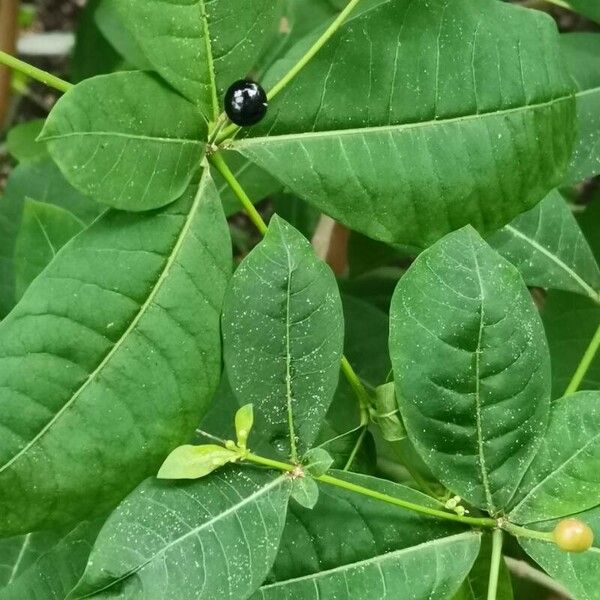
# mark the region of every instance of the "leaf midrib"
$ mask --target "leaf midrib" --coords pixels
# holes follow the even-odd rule
[[[433,119],[411,123],[403,123],[370,127],[363,127],[343,129],[335,129],[324,131],[313,131],[301,133],[295,133],[276,135],[272,135],[241,139],[233,142],[228,148],[236,149],[258,145],[274,141],[298,140],[361,135],[368,133],[391,132],[464,122],[517,113],[550,106],[573,99],[575,95],[570,94],[541,103],[532,104],[500,110],[442,119]]]
[[[0,467],[0,475],[33,447],[53,426],[60,418],[76,401],[109,363],[112,358],[126,341],[147,311],[169,274],[181,249],[187,238],[188,233],[194,220],[195,215],[208,182],[206,173],[201,179],[197,192],[181,231],[162,271],[157,281],[151,290],[146,300],[141,306],[138,312],[124,332],[96,368],[45,426],[18,452]]]
[[[75,596],[81,600],[95,595],[105,590],[126,579],[135,573],[141,570],[153,561],[159,556],[166,554],[168,550],[216,523],[232,514],[234,514],[248,504],[282,484],[286,479],[286,475],[281,475],[269,483],[259,488],[249,496],[243,498],[237,503],[215,516],[211,519],[192,529],[183,535],[171,541],[154,554],[121,576],[114,579],[105,586],[101,588],[93,590],[84,596]]]
[[[26,549],[29,545],[31,538],[32,534],[28,532],[25,536],[18,555],[6,585],[7,586],[13,582],[24,557]]]
[[[210,36],[210,31],[208,23],[208,14],[205,0],[199,0],[199,5],[201,14],[201,18],[204,36],[205,49],[207,54],[207,65],[209,73],[211,94],[211,99],[213,118],[216,121],[219,115],[219,110],[217,94],[215,69],[212,48],[212,44]]]
[[[589,296],[597,303],[600,303],[600,293],[597,292],[581,277],[555,254],[546,249],[532,238],[526,235],[517,229],[510,225],[506,225],[505,229],[515,236],[519,237],[529,244],[535,249],[547,257],[568,274],[585,292]]]
[[[494,510],[493,501],[488,476],[483,445],[483,433],[481,408],[480,371],[481,351],[483,335],[485,324],[484,299],[484,291],[480,268],[475,247],[471,245],[473,256],[480,292],[479,296],[480,306],[480,317],[477,346],[475,353],[475,399],[476,421],[479,462],[483,485],[489,512],[493,514]]]
[[[297,582],[316,579],[355,568],[365,567],[381,563],[389,559],[396,558],[402,555],[418,551],[429,546],[433,546],[437,547],[463,539],[467,539],[479,535],[473,532],[466,532],[464,533],[440,538],[398,550],[377,555],[377,556],[359,561],[350,563],[320,572],[285,580],[264,586],[260,588],[261,593],[266,590],[293,584]]]
[[[74,137],[118,137],[122,138],[154,142],[181,144],[188,144],[202,146],[205,144],[200,140],[180,138],[169,138],[154,136],[149,136],[112,131],[80,131],[71,133],[46,136],[39,138],[43,141],[47,141],[59,140]]]

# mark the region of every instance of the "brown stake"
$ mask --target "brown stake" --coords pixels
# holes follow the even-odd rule
[[[0,0],[0,50],[8,53],[14,55],[16,51],[16,45],[18,29],[18,17],[20,0]],[[9,108],[11,89],[11,70],[4,66],[0,66],[0,128],[4,128]]]

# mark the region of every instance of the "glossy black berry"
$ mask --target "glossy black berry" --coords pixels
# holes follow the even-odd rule
[[[234,123],[240,126],[248,126],[256,124],[263,119],[267,111],[267,96],[263,88],[255,82],[248,80],[239,80],[232,84],[227,91],[225,95],[224,104],[225,111],[230,120]]]

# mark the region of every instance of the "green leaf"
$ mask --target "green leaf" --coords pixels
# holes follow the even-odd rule
[[[70,71],[71,81],[78,82],[93,76],[111,72],[117,69],[122,62],[122,58],[99,29],[95,19],[98,8],[105,4],[105,0],[91,0],[86,3],[79,16],[75,33],[75,43],[70,62]]]
[[[266,32],[275,26],[279,2],[274,0],[254,0],[250,3],[245,0],[198,0],[149,2],[145,0],[119,0],[112,4],[151,65],[176,89],[193,102],[197,103],[206,120],[214,120],[221,111],[220,98],[232,82],[247,76],[268,40]]]
[[[572,184],[577,183],[600,173],[600,59],[600,33],[583,33],[579,32],[560,35],[561,47],[569,72],[576,85],[577,119],[577,128],[578,132],[568,175],[567,182]]]
[[[541,442],[547,424],[550,400],[550,362],[542,324],[535,306],[517,270],[488,246],[471,227],[467,227],[447,236],[418,257],[399,283],[392,301],[390,329],[390,349],[400,410],[409,437],[425,462],[442,483],[469,502],[495,515],[506,506]]]
[[[3,433],[0,442],[0,535],[9,535],[70,522],[109,507],[149,474],[154,473],[172,448],[189,440],[217,386],[221,368],[219,320],[222,300],[232,264],[227,225],[213,184],[206,170],[199,188],[191,188],[181,200],[161,212],[139,214],[111,211],[70,242],[30,287],[19,304],[0,325],[0,423]]]
[[[283,528],[290,489],[287,475],[275,476],[269,471],[240,467],[231,467],[201,480],[185,483],[162,482],[150,479],[142,483],[112,514],[100,533],[81,581],[69,596],[69,600],[91,596],[95,598],[144,598],[158,590],[169,600],[184,600],[193,596],[196,600],[237,599],[248,597],[263,581],[274,560]]]
[[[308,451],[303,458],[303,464],[306,470],[314,477],[318,477],[325,474],[330,469],[333,464],[334,460],[330,454],[325,449],[316,447]]]
[[[0,600],[42,599],[47,600],[63,600],[80,578],[87,562],[87,558],[102,524],[100,520],[81,522],[71,530],[61,534],[53,533],[42,534],[48,538],[53,537],[53,543],[46,548],[24,569],[17,576],[7,587],[0,591]]]
[[[594,533],[594,545],[590,550],[579,554],[566,552],[560,549],[554,544],[532,539],[519,538],[520,544],[531,557],[550,575],[564,586],[572,595],[575,600],[600,600],[600,595],[598,585],[600,578],[600,506],[593,509],[573,516],[583,521],[591,527]],[[534,525],[535,529],[546,531],[552,531],[556,525],[558,521],[551,521]]]
[[[137,42],[131,33],[126,27],[117,11],[121,0],[102,0],[94,15],[96,24],[103,35],[125,60],[126,64],[138,70],[152,70],[152,66],[146,58]]]
[[[344,353],[367,389],[373,391],[382,382],[386,380],[391,368],[387,344],[389,331],[387,314],[375,307],[360,299],[345,294],[342,296],[345,324]],[[353,429],[360,423],[359,407],[355,393],[345,377],[341,377],[328,416],[338,434]]]
[[[315,506],[319,497],[319,489],[317,484],[312,477],[300,477],[293,480],[292,486],[291,497],[301,506],[307,509],[312,510]]]
[[[489,238],[488,242],[501,254],[518,268],[528,286],[561,289],[589,296],[600,303],[600,270],[592,252],[581,230],[566,201],[559,192],[554,191],[533,209],[521,215],[517,219]]]
[[[237,411],[235,415],[235,425],[237,441],[238,445],[242,448],[246,448],[246,443],[253,426],[254,420],[253,404],[246,404]]]
[[[137,72],[125,72],[95,77],[84,81],[73,88],[60,99],[50,114],[41,135],[46,142],[50,153],[69,182],[83,193],[103,203],[116,208],[138,211],[164,206],[182,195],[201,163],[207,130],[206,125],[195,107],[153,76]],[[98,105],[98,97],[103,99],[102,105]]]
[[[276,445],[282,440],[290,440],[293,455],[295,447],[301,455],[312,446],[333,396],[338,379],[343,342],[343,320],[341,303],[334,277],[327,265],[315,257],[312,247],[301,234],[280,218],[274,216],[264,239],[245,259],[234,274],[226,295],[223,311],[224,358],[232,387],[241,402],[254,404],[257,435],[264,436]]]
[[[29,160],[17,166],[12,172],[8,180],[4,197],[0,198],[0,318],[12,309],[16,301],[14,266],[13,262],[16,240],[21,222],[24,204],[27,198],[40,202],[52,203],[67,210],[86,223],[91,222],[99,214],[99,207],[72,187],[65,179],[51,159],[43,157],[35,160]]]
[[[600,7],[596,0],[568,0],[568,3],[571,8],[587,17],[596,21],[600,23]]]
[[[239,453],[217,445],[204,445],[198,446],[184,445],[177,448],[171,452],[159,470],[157,477],[161,479],[197,479],[202,478],[230,462],[234,462],[240,459]]]
[[[583,356],[600,324],[600,306],[587,298],[563,292],[553,291],[547,295],[543,308],[542,314],[551,356],[553,398],[561,397],[567,388]],[[596,390],[600,389],[600,352],[593,360],[581,383],[581,389]]]
[[[319,211],[295,196],[284,192],[280,192],[271,197],[271,202],[275,213],[289,223],[300,232],[308,239],[312,239],[318,225],[321,215]]]
[[[461,587],[459,591],[453,598],[453,600],[487,600],[492,548],[492,541],[490,533],[483,533],[481,540],[481,548],[478,556],[467,578]],[[498,581],[498,587],[495,600],[513,600],[513,593],[510,574],[503,559],[501,560]]]
[[[44,123],[43,119],[37,119],[19,124],[11,128],[7,135],[6,142],[6,147],[8,151],[17,161],[22,162],[47,156],[46,144],[36,141],[43,127]]]
[[[543,441],[534,459],[520,484],[517,494],[517,500],[508,517],[512,522],[523,524],[559,518],[586,510],[598,505],[600,496],[600,473],[598,469],[600,458],[600,392],[580,392],[560,399],[553,406],[549,426]]]
[[[479,533],[463,533],[460,525],[403,510],[367,497],[328,486],[321,486],[318,503],[312,511],[291,504],[278,556],[270,577],[252,599],[301,600],[324,598],[364,599],[377,598],[383,600],[403,598],[448,598],[455,592],[471,567],[479,548]],[[354,474],[336,472],[335,476],[372,489],[427,506],[440,508],[439,504],[430,498],[413,490],[388,481]],[[423,568],[425,564],[436,568]]]
[[[371,416],[374,422],[379,426],[383,438],[388,441],[399,441],[407,437],[406,430],[401,420],[395,393],[395,382],[390,382],[376,387],[374,398],[374,406]]]
[[[400,0],[371,3],[368,10],[358,11],[272,103],[267,118],[231,147],[269,172],[298,195],[351,228],[378,240],[418,248],[426,247],[445,234],[470,222],[483,233],[494,231],[532,207],[562,180],[571,154],[575,112],[572,84],[563,67],[555,24],[547,15],[491,0],[437,0],[413,3]]]
[[[0,590],[15,581],[19,575],[44,554],[61,538],[62,532],[55,530],[50,530],[11,537],[11,538],[0,539]]]
[[[71,213],[62,208],[45,203],[27,199],[24,204],[21,224],[16,238],[14,262],[16,300],[20,298],[31,283],[55,257],[59,249],[84,228],[84,224]]]
[[[391,299],[395,288],[398,281],[405,271],[397,267],[383,267],[358,277],[346,280],[339,280],[340,289],[344,295],[351,296],[377,308],[385,314],[389,313]]]

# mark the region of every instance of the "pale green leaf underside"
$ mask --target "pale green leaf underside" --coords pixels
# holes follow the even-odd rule
[[[222,300],[231,267],[231,251],[227,225],[213,184],[206,170],[199,188],[191,188],[182,199],[163,211],[141,215],[112,211],[66,245],[30,287],[19,304],[0,325],[0,422],[3,432],[0,443],[0,534],[8,535],[76,519],[114,503],[150,472],[154,472],[169,450],[188,439],[217,386],[220,375],[220,316]]]
[[[259,165],[299,195],[347,225],[379,240],[423,248],[448,232],[470,223],[483,233],[496,230],[541,200],[562,178],[570,156],[575,105],[571,83],[563,69],[555,26],[545,15],[490,0],[436,0],[428,2],[388,0],[350,19],[292,83],[274,100],[266,120],[231,147]]]
[[[560,399],[553,405],[549,427],[538,452],[520,486],[520,492],[517,497],[518,501],[509,514],[510,521],[524,524],[559,518],[592,508],[600,503],[600,421],[600,392],[581,392]]]
[[[46,140],[50,153],[69,182],[83,193],[102,203],[116,208],[137,211],[161,207],[181,196],[200,166],[204,150],[207,128],[197,108],[155,77],[141,72],[123,72],[91,78],[77,85],[62,97],[49,115],[42,133],[42,139]]]
[[[188,99],[198,105],[206,120],[213,120],[221,111],[220,99],[225,90],[236,80],[247,76],[268,40],[266,33],[275,28],[279,1],[274,0],[156,0],[116,0],[112,5],[153,68]]]
[[[17,579],[17,577],[39,558],[43,554],[49,550],[61,537],[61,532],[54,530],[41,532],[33,533],[11,537],[0,540],[0,589]]]
[[[253,596],[251,600],[319,600],[323,598],[343,598],[349,600],[394,600],[398,598],[410,598],[436,600],[444,600],[451,596],[456,590],[475,559],[479,548],[480,534],[472,532],[426,542],[420,545],[392,552],[373,558],[292,580],[265,585]]]
[[[401,279],[393,297],[390,318],[390,349],[400,410],[409,437],[424,460],[438,478],[451,490],[477,506],[494,514],[506,506],[535,453],[545,431],[550,401],[550,370],[548,350],[541,321],[527,289],[517,270],[489,247],[472,228],[465,228],[447,236],[421,255]]]
[[[33,280],[37,277],[56,255],[59,249],[84,228],[84,224],[71,213],[59,207],[28,199],[25,203],[20,227],[16,239],[14,261],[16,299],[20,298]]]
[[[566,201],[558,191],[554,191],[534,208],[520,216],[488,239],[489,243],[501,254],[518,268],[526,283],[530,286],[567,290],[587,296],[600,303],[600,270],[593,254],[581,230]]]
[[[196,600],[237,600],[248,597],[263,581],[275,557],[284,525],[290,487],[287,476],[245,467],[231,467],[194,482],[173,484],[148,479],[127,497],[111,516],[100,533],[81,581],[68,600],[87,597],[100,598],[125,597],[132,600],[155,600],[157,589],[169,600],[186,600],[192,597]]]
[[[0,600],[63,600],[80,578],[92,547],[101,525],[101,520],[81,522],[71,530],[61,533],[53,533],[29,534],[25,539],[25,544],[34,544],[45,538],[43,543],[47,545],[38,555],[32,558],[27,567],[19,572],[10,585],[0,591]],[[22,551],[27,552],[25,546]]]
[[[254,434],[272,442],[283,442],[289,448],[290,421],[300,454],[308,450],[316,438],[336,388],[343,345],[343,317],[340,297],[333,274],[325,263],[316,258],[312,247],[300,233],[275,215],[264,239],[245,259],[234,274],[224,302],[223,320],[224,358],[232,387],[241,403],[253,403],[255,410]]]
[[[427,517],[411,511],[406,511],[370,498],[326,485],[320,485],[319,501],[312,511],[291,503],[279,552],[272,571],[264,586],[253,598],[299,599],[310,598],[427,598],[427,594],[435,590],[434,597],[449,597],[466,575],[477,553],[478,536],[460,535],[465,529],[458,524]],[[407,501],[439,509],[441,504],[417,491],[389,481],[358,474],[334,471],[334,476]],[[445,550],[438,555],[439,577],[436,584],[436,542],[452,547],[458,554],[447,562]],[[421,559],[427,563],[429,575],[424,582],[414,569]],[[413,586],[415,592],[409,594],[405,586]]]
[[[529,555],[548,573],[568,589],[575,600],[600,600],[600,588],[597,584],[600,580],[600,506],[591,510],[573,515],[587,523],[593,529],[595,542],[591,549],[581,554],[569,553],[562,551],[553,544],[541,541],[520,538],[520,543]],[[535,527],[545,531],[551,531],[557,522],[552,521],[540,524]]]
[[[319,502],[312,512],[291,503],[279,552],[271,574],[265,583],[281,582],[291,580],[367,560],[389,552],[411,547],[435,539],[462,533],[465,529],[459,524],[423,516],[415,512],[404,510],[371,498],[334,487],[320,484]],[[342,471],[331,471],[333,476],[370,489],[430,508],[441,509],[442,504],[413,489],[383,479]]]

